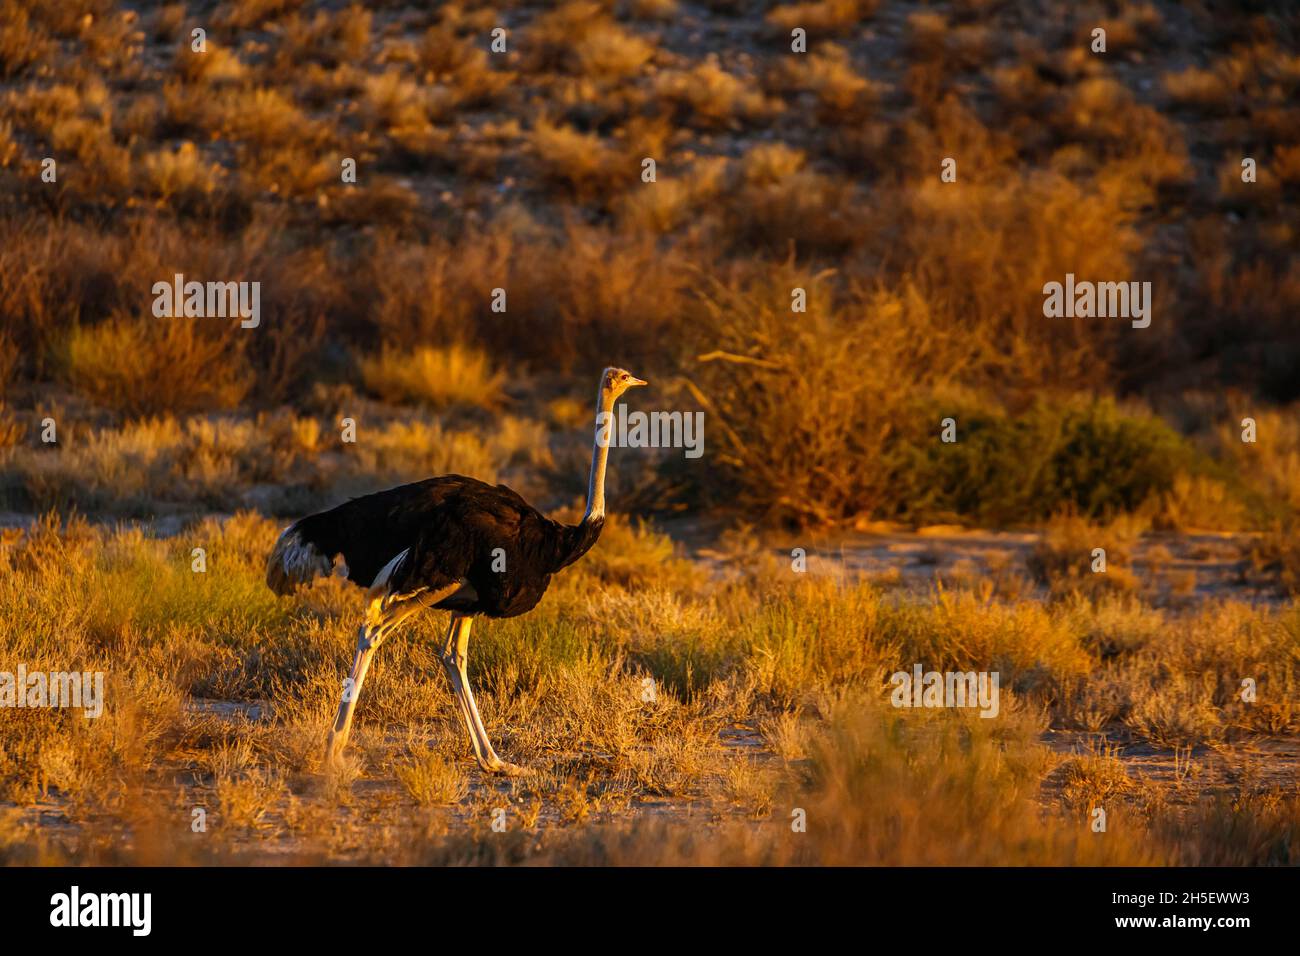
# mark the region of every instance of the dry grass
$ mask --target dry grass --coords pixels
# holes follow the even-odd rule
[[[1300,731],[1299,714],[1284,707],[1300,687],[1294,651],[1296,610],[1227,605],[1184,616],[1134,603],[988,603],[971,591],[895,600],[866,585],[737,575],[718,580],[673,554],[659,535],[613,523],[589,559],[557,579],[544,605],[526,618],[485,623],[477,630],[470,667],[488,728],[503,752],[538,771],[501,787],[477,780],[433,651],[440,621],[419,621],[384,646],[358,710],[357,745],[347,774],[317,782],[320,743],[350,649],[359,597],[337,583],[279,602],[261,584],[261,560],[278,527],[251,514],[195,525],[172,540],[47,520],[1,550],[0,623],[5,655],[34,669],[102,669],[110,687],[104,716],[94,721],[68,711],[20,711],[6,726],[0,781],[6,799],[25,805],[44,793],[76,827],[128,826],[139,804],[116,802],[118,778],[140,793],[162,791],[173,815],[201,805],[215,811],[213,826],[274,842],[292,831],[296,853],[352,855],[357,832],[330,822],[333,808],[384,794],[390,818],[406,805],[441,806],[483,826],[478,836],[427,833],[367,837],[364,859],[417,862],[513,853],[510,841],[485,826],[494,807],[510,807],[510,833],[559,828],[526,855],[539,860],[627,862],[1010,863],[1107,863],[1218,858],[1260,862],[1297,849],[1285,830],[1296,796],[1238,807],[1239,824],[1274,836],[1248,853],[1211,834],[1166,831],[1171,814],[1198,791],[1185,773],[1173,792],[1133,780],[1110,745],[1065,765],[1061,815],[1036,809],[1037,793],[1059,762],[1037,742],[1044,726],[1068,727],[1081,706],[1078,688],[1114,687],[1103,725],[1115,722],[1136,738],[1169,749]],[[993,721],[957,711],[901,711],[890,707],[886,675],[915,661],[940,670],[993,669],[1002,672],[1001,714]],[[641,841],[644,808],[662,800],[717,808],[708,849],[680,842],[691,827],[670,826],[657,840]],[[230,719],[192,709],[196,697],[260,704],[262,717]],[[1101,802],[1124,837],[1099,841],[1073,815]],[[760,728],[760,748],[738,754],[719,733],[736,724]],[[781,837],[796,806],[809,814],[808,840],[794,844]],[[205,775],[188,785],[170,769],[197,754]],[[188,549],[200,542],[209,553],[207,574],[191,572]],[[1235,694],[1242,674],[1255,678],[1259,699],[1247,705]],[[203,843],[166,853],[210,853]]]
[[[57,414],[59,444],[50,446],[40,442],[41,417],[29,418],[11,447],[0,451],[4,477],[0,492],[7,507],[42,510],[54,506],[121,514],[150,515],[165,511],[258,506],[272,512],[300,512],[342,497],[436,474],[456,472],[491,480],[518,467],[533,475],[553,467],[540,422],[506,417],[486,436],[478,428],[454,426],[417,415],[395,415],[352,398],[322,416],[266,415],[251,419],[234,417],[151,418],[99,430]],[[356,443],[345,442],[346,417],[355,422]],[[529,481],[515,482],[527,491]]]
[[[461,402],[428,390],[445,368],[421,348],[452,342],[490,354],[494,365],[567,374],[617,361],[661,379],[692,377],[746,447],[725,454],[747,465],[769,517],[816,522],[915,512],[881,492],[897,478],[878,465],[882,443],[914,445],[928,409],[952,396],[1015,416],[1041,392],[1117,392],[1145,382],[1153,397],[1187,386],[1187,355],[1205,355],[1200,380],[1254,389],[1264,417],[1295,396],[1286,324],[1300,297],[1290,272],[1295,142],[1296,56],[1264,38],[1224,48],[1177,32],[1149,5],[1104,20],[1128,72],[1106,70],[1080,47],[1080,24],[1035,38],[1006,10],[909,11],[904,23],[877,18],[874,2],[780,4],[766,13],[766,41],[754,47],[728,4],[709,10],[711,58],[684,44],[663,3],[619,7],[579,0],[521,17],[503,55],[488,50],[492,11],[452,7],[399,19],[394,9],[317,11],[287,1],[223,5],[205,54],[189,50],[184,7],[168,6],[140,25],[109,0],[89,28],[47,6],[8,0],[0,49],[0,164],[13,171],[0,212],[0,318],[24,361],[12,370],[27,397],[61,381],[112,415],[223,409],[240,402],[310,404],[314,381],[358,364],[388,401]],[[141,289],[174,272],[264,282],[268,322],[233,346],[224,329],[140,328]],[[1115,281],[1158,274],[1159,323],[1141,336],[1117,323],[1042,321],[1042,284],[1067,274]],[[1279,469],[1259,502],[1243,458],[1219,448],[1238,475],[1182,474],[1164,521],[1185,524],[1200,502],[1219,502],[1223,525],[1259,526],[1296,509]],[[794,409],[828,408],[830,424],[803,476],[789,474],[787,435],[806,435]],[[792,286],[817,279],[812,309],[790,343],[780,331]],[[785,408],[768,401],[780,388],[768,370],[794,361],[809,369]],[[1226,237],[1197,209],[1219,205],[1253,212]],[[1240,183],[1240,143],[1259,142],[1260,182]],[[722,351],[764,364],[700,370],[695,357]],[[767,440],[738,397],[755,392],[778,440]],[[965,521],[1034,520],[1041,515],[971,510],[958,507]],[[1160,269],[1166,244],[1189,249],[1188,270]],[[40,183],[40,160],[55,153],[63,172],[57,184]],[[938,158],[959,158],[957,183],[938,182]],[[793,28],[810,31],[807,54],[786,52]],[[492,312],[488,291],[507,289],[510,312]],[[796,487],[807,480],[829,492],[814,503]],[[657,182],[640,181],[644,158],[657,160]],[[343,159],[357,160],[358,182],[342,182]],[[369,355],[377,341],[416,357]],[[843,434],[854,416],[871,423],[856,437]],[[124,361],[138,335],[141,361]]]
[[[767,13],[766,20],[787,33],[799,26],[809,32],[836,34],[849,30],[874,13],[878,4],[877,0],[814,0],[814,2],[797,3],[778,6]]]
[[[459,405],[492,409],[501,403],[504,374],[493,368],[487,354],[459,346],[445,348],[421,347],[410,353],[387,347],[376,357],[361,359],[362,379],[367,388],[385,400],[401,403],[421,403],[437,408]]]
[[[1093,522],[1076,514],[1067,513],[1058,516],[1050,522],[1028,561],[1029,570],[1038,581],[1058,592],[1077,590],[1092,593],[1114,590],[1122,591],[1136,588],[1138,579],[1129,564],[1134,543],[1145,528],[1140,519],[1124,516],[1104,525]]]
[[[468,785],[465,776],[458,769],[436,754],[425,754],[400,765],[396,768],[396,778],[413,800],[420,806],[431,806],[459,803],[468,793]]]
[[[61,360],[68,385],[97,403],[135,414],[178,413],[203,409],[228,409],[238,405],[247,392],[248,382],[239,374],[238,345],[232,327],[211,331],[186,320],[160,320],[144,321],[118,318],[90,328],[74,327],[63,346]]]

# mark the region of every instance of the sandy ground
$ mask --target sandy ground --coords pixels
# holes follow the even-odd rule
[[[806,551],[808,573],[848,576],[864,575],[883,584],[924,591],[939,582],[981,580],[996,582],[1008,573],[1024,573],[1026,559],[1041,536],[1034,532],[970,530],[948,525],[909,530],[884,527],[879,531],[832,536],[812,534],[766,534],[752,544],[780,560],[790,561],[794,548]],[[1278,605],[1285,599],[1270,582],[1253,574],[1248,554],[1253,534],[1203,532],[1199,533],[1148,533],[1134,545],[1127,567],[1145,586],[1144,597],[1156,606],[1189,609],[1209,600],[1230,599],[1254,605]],[[674,537],[684,541],[693,558],[720,565],[734,559],[731,554],[711,546],[709,530],[684,523],[680,528],[668,528]]]

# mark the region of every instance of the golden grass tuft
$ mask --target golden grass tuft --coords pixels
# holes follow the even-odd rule
[[[248,381],[243,377],[233,330],[239,327],[233,319],[225,328],[205,330],[192,319],[166,318],[147,321],[118,317],[94,326],[75,326],[62,344],[60,359],[65,378],[71,386],[97,402],[137,414],[228,408],[238,405],[248,391]]]
[[[439,408],[459,405],[491,409],[499,406],[503,400],[502,387],[505,381],[504,373],[494,368],[486,353],[458,345],[447,347],[420,347],[411,352],[385,347],[378,355],[361,360],[362,380],[367,388],[384,399],[396,402],[416,402]]]
[[[468,793],[468,782],[458,767],[435,753],[429,753],[414,757],[398,765],[395,770],[396,778],[414,801],[421,806],[434,806],[460,803]]]

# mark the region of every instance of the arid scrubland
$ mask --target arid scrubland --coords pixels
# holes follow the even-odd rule
[[[650,375],[672,400],[713,412],[716,465],[705,479],[669,468],[660,482],[675,507],[734,505],[777,522],[820,523],[857,519],[1032,521],[1069,506],[1097,516],[1191,489],[1223,505],[1199,509],[1198,522],[1231,531],[1293,522],[1295,457],[1298,344],[1288,324],[1300,302],[1295,266],[1300,115],[1294,19],[1279,10],[1227,15],[1190,5],[956,3],[939,9],[892,3],[448,4],[429,11],[401,4],[217,3],[134,8],[104,0],[50,6],[6,0],[0,28],[0,371],[4,371],[5,502],[26,511],[66,501],[39,480],[37,422],[52,415],[73,442],[144,417],[247,416],[287,406],[315,414],[326,436],[365,397],[434,408],[490,402],[503,373],[511,403],[494,411],[546,422],[542,409],[613,358]],[[177,273],[203,280],[259,280],[266,322],[254,331],[218,321],[158,322],[146,290]],[[1118,320],[1044,318],[1042,286],[1065,276],[1154,283],[1154,324],[1137,332]],[[1121,487],[1079,487],[1055,467],[1022,466],[1024,444],[1061,447],[1091,479],[1154,440],[1156,468]],[[1244,416],[1280,418],[1248,452],[1268,462],[1245,468],[1230,432]],[[979,431],[957,455],[935,452],[937,421],[949,415]],[[182,469],[169,497],[205,496]],[[1088,48],[1094,25],[1109,31],[1105,55]],[[806,54],[789,51],[794,27],[810,31]],[[807,311],[791,322],[792,289],[805,289]],[[1240,182],[1245,156],[1257,163],[1256,182]],[[956,182],[939,180],[943,159],[955,159]],[[1122,394],[1123,408],[1088,403]],[[1032,504],[1011,499],[1036,482]],[[500,26],[507,52],[489,49]]]
[[[1294,863],[1300,860],[1300,615],[1300,270],[1300,19],[1282,2],[1231,11],[1206,3],[813,2],[313,3],[279,0],[151,5],[101,0],[0,0],[0,511],[17,513],[0,539],[0,664],[107,674],[106,713],[0,710],[0,858],[8,862],[314,860],[633,863]],[[452,471],[507,482],[545,510],[571,509],[585,488],[590,383],[611,363],[651,380],[653,406],[706,412],[705,458],[619,449],[609,477],[617,524],[530,616],[477,628],[471,671],[490,732],[535,776],[499,784],[473,771],[433,646],[441,620],[414,623],[383,647],[359,710],[357,755],[343,774],[323,775],[320,755],[360,603],[337,582],[279,601],[262,585],[261,564],[283,519],[400,482]],[[883,523],[1039,530],[1029,554],[992,576],[937,574],[923,587],[887,577],[801,573],[743,529],[872,529]],[[912,667],[1002,674],[1001,716],[892,708],[888,677]],[[262,322],[156,316],[151,288],[179,274],[202,281],[260,281]],[[1065,278],[1153,284],[1152,322],[1044,316],[1043,286]],[[1158,568],[1161,534],[1222,532],[1234,585],[1205,596]],[[627,514],[732,528],[709,564]],[[1111,819],[1105,835],[1088,828],[1098,805]]]
[[[680,555],[665,536],[619,523],[590,557],[561,578],[535,614],[478,628],[474,669],[485,719],[507,753],[537,768],[532,776],[502,784],[473,772],[435,650],[442,623],[427,616],[385,647],[361,704],[356,753],[340,771],[323,775],[321,742],[336,702],[339,665],[352,646],[356,599],[338,583],[280,602],[262,585],[262,560],[277,526],[245,512],[161,541],[132,530],[43,522],[1,551],[0,612],[7,653],[32,669],[105,671],[106,713],[93,721],[72,710],[9,711],[0,770],[6,825],[0,851],[9,862],[236,861],[266,857],[414,862],[757,863],[1294,863],[1300,823],[1293,780],[1259,743],[1300,730],[1297,610],[1225,601],[1195,616],[1171,614],[1125,594],[1010,603],[940,586],[925,599],[868,582],[790,576],[783,562],[738,552],[738,567],[720,579]],[[997,667],[1004,681],[998,720],[960,711],[902,711],[890,706],[886,676],[913,659],[944,671]],[[1182,763],[1171,782],[1128,773],[1119,748],[1172,749]],[[1049,727],[1093,742],[1077,752],[1053,751],[1039,741]],[[1258,681],[1259,703],[1245,706],[1236,693],[1240,673]],[[1089,813],[1100,805],[1111,815],[1107,835],[1089,832]],[[205,575],[190,572],[191,544],[212,556]],[[790,830],[794,810],[807,813],[807,834]],[[205,810],[208,827],[192,833],[193,809]],[[497,810],[505,810],[506,831],[490,829]]]

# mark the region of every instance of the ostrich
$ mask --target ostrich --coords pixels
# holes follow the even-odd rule
[[[282,533],[267,560],[267,585],[281,596],[335,571],[367,590],[367,608],[359,632],[355,658],[326,748],[326,766],[335,764],[346,746],[358,697],[376,649],[401,624],[427,607],[452,612],[440,656],[462,715],[476,759],[485,772],[519,775],[524,769],[499,758],[488,737],[467,679],[467,653],[472,621],[475,615],[502,618],[524,614],[539,604],[553,574],[580,559],[597,541],[605,520],[604,487],[613,404],[628,388],[648,384],[621,368],[605,368],[598,389],[596,427],[585,514],[578,525],[567,526],[545,517],[510,488],[458,475],[436,477],[367,495],[295,522]]]

